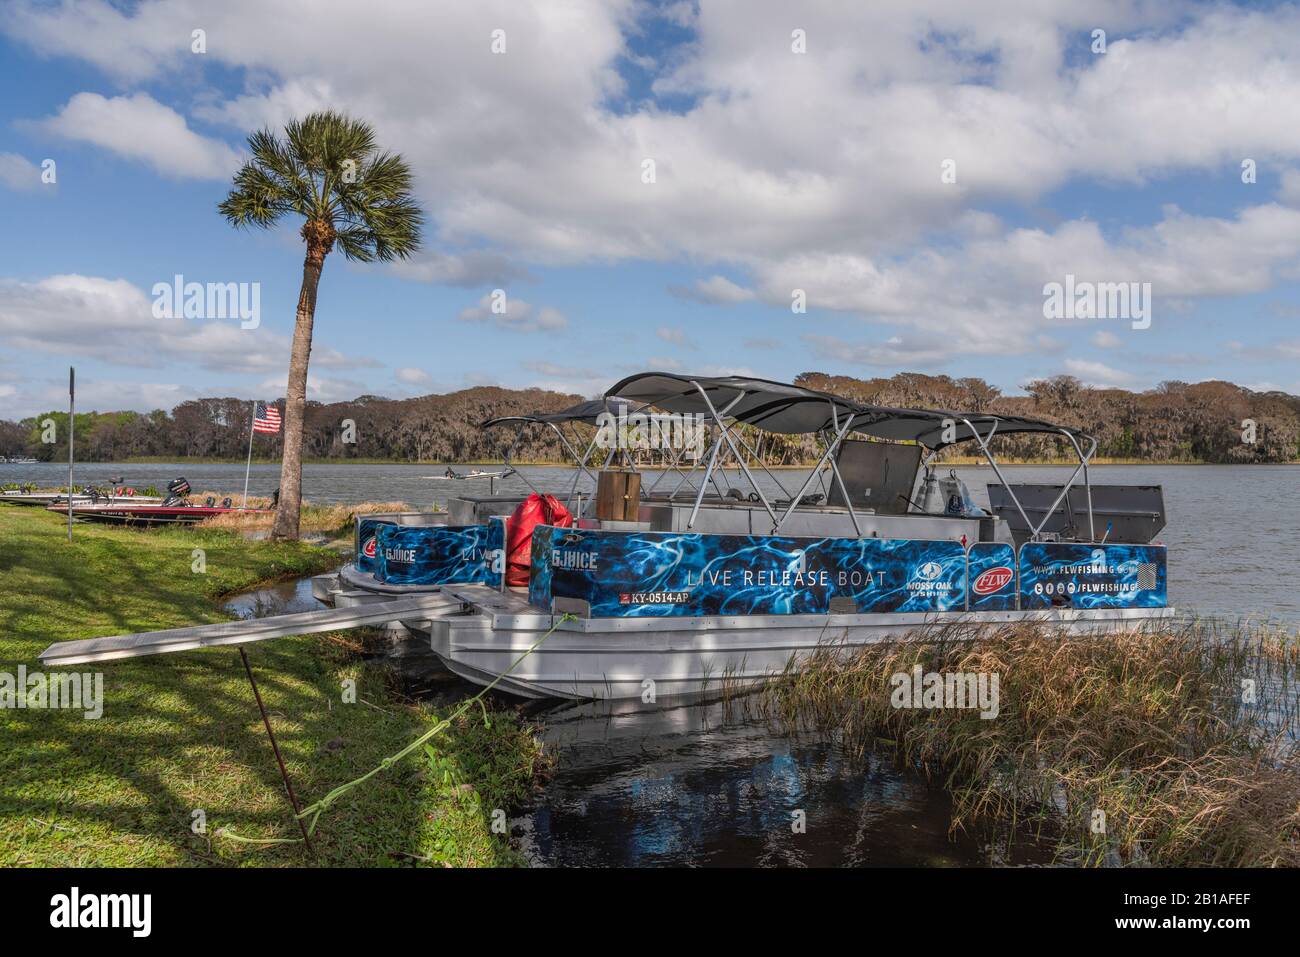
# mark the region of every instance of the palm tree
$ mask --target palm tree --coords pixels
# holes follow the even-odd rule
[[[300,233],[307,247],[295,324],[287,384],[280,496],[271,538],[296,539],[299,533],[301,500],[301,459],[309,359],[318,286],[325,258],[336,245],[347,259],[364,262],[405,259],[419,248],[423,214],[411,196],[411,169],[399,155],[378,151],[372,126],[332,111],[323,111],[288,123],[283,140],[266,128],[248,137],[252,157],[235,175],[231,192],[218,209],[233,226],[270,228],[286,214],[299,214],[304,220]]]

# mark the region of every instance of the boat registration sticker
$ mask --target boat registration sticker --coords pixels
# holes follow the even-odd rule
[[[690,591],[668,591],[664,592],[623,592],[619,594],[619,601],[620,605],[669,604],[684,604],[688,602],[691,595]]]

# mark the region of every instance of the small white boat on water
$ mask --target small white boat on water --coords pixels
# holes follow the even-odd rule
[[[41,657],[47,664],[74,663],[266,638],[384,616],[425,637],[451,672],[527,697],[622,698],[699,692],[723,680],[749,683],[821,648],[850,649],[934,626],[961,626],[963,636],[1020,620],[1044,621],[1069,633],[1133,629],[1169,617],[1165,548],[1152,542],[1166,520],[1159,486],[1094,486],[1087,473],[1097,442],[1085,434],[1046,422],[1011,416],[876,407],[765,379],[644,373],[615,384],[604,401],[569,410],[570,423],[593,424],[615,408],[697,417],[708,424],[709,445],[687,470],[679,458],[627,503],[635,519],[602,517],[599,495],[580,503],[577,474],[568,499],[577,521],[525,528],[532,546],[526,588],[506,586],[506,545],[518,496],[451,499],[448,512],[358,516],[354,563],[312,582],[316,595],[336,607],[308,621],[266,619],[53,645]],[[1008,484],[990,448],[995,435],[1033,433],[1058,437],[1076,453],[1079,462],[1063,485]],[[756,431],[821,437],[822,454],[806,476],[772,475],[748,443]],[[941,478],[933,463],[939,450],[973,441],[993,469],[989,513],[977,508],[957,476]],[[594,438],[581,456],[568,441],[582,474],[601,449]],[[749,488],[730,487],[723,466],[730,458]],[[521,425],[557,425],[553,416],[517,417]],[[754,479],[760,468],[770,479],[765,487]]]
[[[506,477],[515,474],[513,469],[507,469],[495,471],[487,471],[472,469],[464,473],[457,473],[449,466],[443,475],[424,476],[426,479],[438,481],[463,481],[477,479],[490,479]]]

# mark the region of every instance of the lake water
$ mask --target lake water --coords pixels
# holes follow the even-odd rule
[[[1300,624],[1300,592],[1294,579],[1300,572],[1300,465],[1264,465],[1256,466],[1099,466],[1091,470],[1094,484],[1161,484],[1164,490],[1168,524],[1157,540],[1169,547],[1169,602],[1183,612],[1228,619],[1271,619]],[[342,503],[368,500],[403,501],[424,509],[457,494],[528,493],[528,485],[517,476],[494,480],[438,481],[429,477],[444,473],[445,465],[362,465],[330,464],[304,466],[304,497],[320,503]],[[184,474],[197,491],[241,492],[245,467],[235,464],[202,465],[180,464],[90,464],[77,467],[76,483],[103,484],[120,475],[130,484],[164,486],[169,479]],[[0,465],[0,483],[33,481],[43,485],[62,485],[66,480],[66,464]],[[567,494],[574,473],[569,468],[523,466],[519,472],[539,489]],[[1071,470],[1062,467],[1010,466],[1003,469],[1012,482],[1062,482]],[[989,468],[966,467],[957,469],[979,504],[987,506],[986,483],[996,480]],[[251,494],[270,494],[278,483],[279,465],[254,465],[250,481]],[[789,491],[795,491],[808,473],[790,469],[774,473]],[[766,493],[778,491],[771,478],[760,472],[757,476]],[[748,491],[743,476],[727,473],[732,482]],[[646,469],[645,484],[653,483],[655,475]],[[672,487],[666,478],[660,490]]]

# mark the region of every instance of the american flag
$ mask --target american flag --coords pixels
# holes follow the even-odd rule
[[[253,431],[263,433],[278,433],[281,422],[281,416],[277,407],[260,401],[256,403]]]

